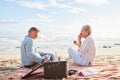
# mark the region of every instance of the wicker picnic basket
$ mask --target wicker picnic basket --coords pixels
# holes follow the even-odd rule
[[[45,63],[44,66],[44,79],[57,79],[66,78],[67,76],[67,61],[57,61],[59,62],[55,62]]]

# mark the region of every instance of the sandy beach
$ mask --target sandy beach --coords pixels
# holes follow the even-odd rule
[[[89,67],[95,67],[100,70],[102,64],[104,70],[103,71],[103,75],[102,72],[98,72],[105,77],[108,72],[111,76],[106,77],[118,77],[119,79],[115,79],[120,80],[120,36],[119,30],[120,22],[120,8],[119,10],[120,4],[120,0],[0,0],[1,5],[0,6],[1,15],[0,16],[0,80],[9,80],[9,79],[3,77],[8,77],[20,70],[22,66],[21,61],[20,48],[23,42],[28,40],[31,42],[29,47],[33,47],[37,53],[37,48],[38,50],[39,48],[41,52],[57,54],[61,61],[68,57],[68,53],[67,51],[68,47],[75,49],[79,47],[75,46],[77,40],[78,41],[84,45],[87,45],[90,51],[94,52],[94,47],[91,45],[94,45],[92,39],[89,40],[89,37],[92,37],[94,41],[96,49],[95,63],[91,66],[86,66]],[[69,60],[67,66],[68,68],[72,66],[73,60]],[[109,68],[107,71],[105,67],[111,68],[111,65],[113,70],[114,71],[110,70],[116,75],[111,74]],[[79,68],[79,70],[83,70],[84,69],[78,67],[84,67],[85,69],[85,66],[79,66],[75,64],[73,64]],[[27,73],[28,72],[23,70],[24,71],[19,74]],[[14,78],[12,78],[10,76],[10,80],[15,80],[17,80]],[[99,73],[98,75],[94,75],[94,77],[93,78],[97,76],[100,77]],[[91,79],[93,80],[97,80],[99,79]],[[114,80],[114,79],[115,78],[111,79],[109,80]],[[79,61],[79,59],[77,60],[75,61]],[[22,76],[17,75],[20,77]],[[33,42],[31,41],[34,40]],[[84,47],[87,48],[86,46]],[[107,79],[102,79],[105,80]]]
[[[20,59],[20,54],[16,51],[3,51],[1,52],[0,53],[0,76],[7,75],[15,71],[21,66]]]
[[[21,67],[20,54],[19,50],[17,51],[4,51],[0,52],[0,77],[1,77],[5,75],[10,75],[8,74],[12,73]],[[114,63],[115,64],[120,65],[120,48],[98,48],[96,52],[97,52],[96,55],[95,62],[103,62],[107,63],[106,62],[110,63]],[[47,49],[45,52],[49,52],[54,53],[56,52],[58,56],[61,56],[61,59],[66,57],[68,54],[66,49],[62,49],[54,51],[54,50]]]

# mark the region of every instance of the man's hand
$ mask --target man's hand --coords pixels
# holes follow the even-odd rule
[[[42,63],[51,62],[49,59],[43,59]]]

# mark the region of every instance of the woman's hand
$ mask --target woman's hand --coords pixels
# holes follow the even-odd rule
[[[78,46],[79,48],[81,44],[82,33],[81,32],[78,36],[78,41],[74,40],[73,43],[74,44]]]
[[[78,41],[80,41],[82,37],[82,33],[81,32],[78,36]]]
[[[79,42],[78,42],[74,40],[73,43],[74,44],[79,47],[80,47],[80,46]]]
[[[74,39],[73,44],[77,45],[78,44],[77,41],[76,42]]]

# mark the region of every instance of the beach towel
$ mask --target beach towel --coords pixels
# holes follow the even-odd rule
[[[107,63],[95,63],[91,66],[87,67],[81,66],[79,66],[75,64],[68,64],[69,71],[70,70],[77,70],[77,71],[76,73],[72,75],[68,75],[68,77],[63,79],[66,80],[75,80],[84,79],[82,80],[87,79],[95,79],[100,80],[98,79],[103,80],[120,80],[120,65],[113,64]],[[21,68],[15,72],[14,73],[7,76],[2,77],[0,80],[6,80],[13,79],[17,80],[15,79],[22,80],[30,80],[28,79],[35,80],[33,79],[38,80],[43,79],[44,71],[44,69],[42,68],[40,68],[31,74],[31,76],[29,76],[29,77],[25,79],[21,79],[22,75],[23,75],[28,71],[30,70],[27,68]]]

